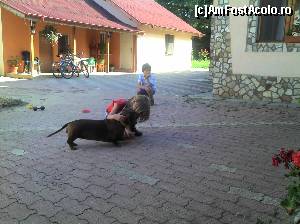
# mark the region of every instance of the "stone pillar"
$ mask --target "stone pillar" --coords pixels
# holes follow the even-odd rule
[[[229,80],[232,73],[232,64],[231,47],[230,24],[230,20],[229,16],[219,16],[217,17],[212,17],[211,22],[211,43],[210,47],[211,51],[211,61],[210,70],[213,80],[213,94],[226,97],[227,96],[234,95],[233,91],[229,91],[228,87],[222,85],[222,80]],[[223,6],[228,4],[228,0],[218,0],[218,6]],[[232,87],[235,83],[229,83]]]

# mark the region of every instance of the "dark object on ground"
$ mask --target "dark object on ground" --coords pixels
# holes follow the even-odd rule
[[[34,106],[32,109],[35,111],[37,111],[39,109],[43,111],[44,109],[45,111],[45,107],[44,106],[38,107]]]
[[[78,138],[89,140],[93,140],[107,142],[112,142],[117,146],[119,145],[118,141],[124,140],[124,135],[125,127],[127,127],[131,130],[134,131],[137,121],[137,117],[136,113],[132,112],[129,116],[124,123],[112,119],[100,120],[89,120],[85,119],[77,120],[65,124],[62,128],[46,137],[50,137],[66,128],[67,128],[68,137],[67,142],[69,145],[71,150],[75,150],[77,145],[73,142]]]

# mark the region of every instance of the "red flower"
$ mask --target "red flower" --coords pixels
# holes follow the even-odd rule
[[[292,156],[292,161],[296,167],[297,166],[299,169],[300,167],[300,151],[293,153]]]

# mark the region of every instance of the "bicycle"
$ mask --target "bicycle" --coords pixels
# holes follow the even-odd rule
[[[81,73],[87,78],[89,77],[88,64],[87,59],[82,59],[79,55],[75,55],[71,53],[69,53],[66,57],[62,66],[61,67],[61,72],[63,77],[67,79],[69,79],[73,77],[75,74],[78,78]]]
[[[52,65],[52,72],[54,77],[56,78],[60,78],[64,77],[64,78],[68,79],[72,78],[75,74],[78,78],[81,72],[83,75],[87,78],[89,77],[88,64],[87,66],[88,63],[86,59],[82,59],[79,55],[75,55],[70,52],[69,52],[64,55],[59,55],[57,56],[61,59],[60,60],[59,62],[54,62]]]
[[[65,65],[69,63],[68,61],[72,60],[66,55],[61,54],[56,56],[59,58],[59,61],[53,62],[52,67],[52,73],[55,78],[62,78],[63,76],[62,70],[61,68],[65,66]]]

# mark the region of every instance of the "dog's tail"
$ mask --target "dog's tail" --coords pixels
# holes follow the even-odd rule
[[[61,131],[68,126],[69,123],[68,123],[66,124],[65,124],[62,128],[51,134],[46,137],[50,137],[56,134]]]

